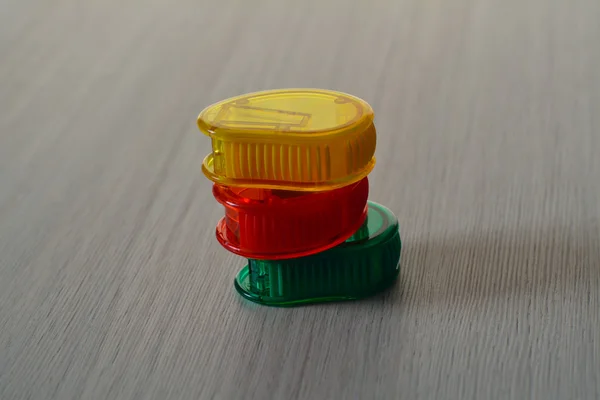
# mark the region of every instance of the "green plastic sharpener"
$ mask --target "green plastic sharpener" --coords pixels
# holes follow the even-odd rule
[[[401,242],[397,217],[388,209],[377,203],[369,201],[367,219],[360,229],[344,243],[323,252],[309,256],[280,260],[248,260],[248,265],[239,272],[235,280],[235,288],[245,298],[253,302],[265,305],[284,307],[326,302],[358,299],[373,295],[392,285],[398,276],[401,250]]]

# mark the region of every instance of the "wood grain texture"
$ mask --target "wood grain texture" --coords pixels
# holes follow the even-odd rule
[[[4,0],[0,12],[0,362],[0,399],[600,399],[600,161],[600,1],[519,0],[231,1]],[[195,115],[209,103],[240,93],[279,87],[322,87],[354,93],[372,103],[378,130],[377,165],[371,177],[371,199],[389,206],[400,218],[404,243],[401,280],[391,291],[366,301],[289,309],[270,309],[245,303],[233,292],[232,280],[243,261],[222,250],[214,238],[213,227],[222,214],[199,167],[211,144],[195,128]]]

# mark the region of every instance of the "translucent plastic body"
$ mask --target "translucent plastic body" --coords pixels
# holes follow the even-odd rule
[[[343,242],[356,232],[363,223],[367,215],[368,178],[364,177],[361,181],[331,191],[310,193],[263,189],[229,187],[216,184],[212,187],[214,196],[225,208],[225,217],[218,223],[216,233],[218,240],[227,250],[247,258],[276,260],[305,256],[326,250]]]
[[[299,191],[325,191],[351,184],[365,177],[375,166],[376,131],[373,122],[374,115],[370,105],[358,98],[344,93],[324,90],[306,89],[287,89],[253,93],[225,100],[210,106],[201,112],[198,118],[198,128],[212,138],[212,152],[203,161],[203,172],[211,181],[228,186],[251,188],[264,188]]]
[[[374,202],[368,202],[368,218],[359,230],[345,242],[324,252],[306,257],[282,260],[248,260],[248,265],[240,271],[235,281],[236,290],[246,299],[262,304],[276,306],[291,306],[303,304],[357,299],[372,295],[392,285],[398,276],[401,250],[401,243],[397,219],[390,210]]]

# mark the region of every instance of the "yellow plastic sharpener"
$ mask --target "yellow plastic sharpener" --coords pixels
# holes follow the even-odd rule
[[[373,122],[374,114],[369,104],[359,98],[340,92],[311,89],[287,89],[252,93],[228,99],[212,105],[203,110],[198,117],[198,128],[212,139],[212,152],[203,161],[203,172],[211,181],[225,185],[301,191],[316,191],[329,190],[351,184],[365,177],[375,166],[376,130]]]

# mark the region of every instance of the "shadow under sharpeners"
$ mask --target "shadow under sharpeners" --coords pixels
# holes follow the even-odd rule
[[[367,176],[375,165],[376,134],[371,107],[361,99],[340,92],[306,89],[287,89],[247,94],[217,103],[204,109],[198,118],[198,127],[212,139],[212,152],[204,160],[202,170],[213,183],[213,196],[225,207],[225,215],[217,225],[216,237],[224,248],[248,259],[248,266],[241,271],[235,281],[236,290],[245,298],[262,304],[283,306],[335,300],[360,298],[374,293],[394,282],[397,275],[401,247],[397,220],[389,210],[378,204],[367,201],[369,189]]]

